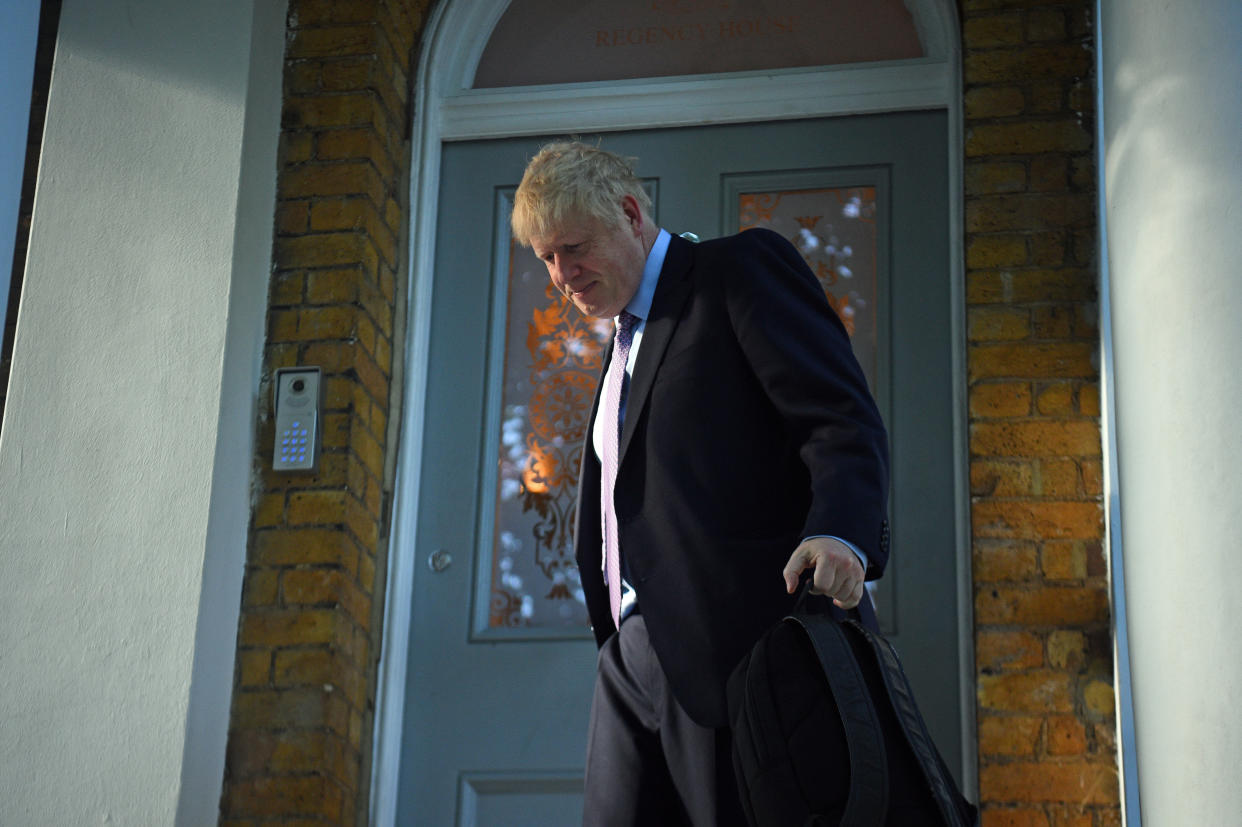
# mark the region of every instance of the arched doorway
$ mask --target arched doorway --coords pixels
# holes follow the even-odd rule
[[[506,239],[504,200],[541,135],[603,133],[606,146],[641,157],[639,172],[653,177],[665,226],[710,235],[737,229],[746,198],[816,191],[826,198],[858,198],[884,218],[874,239],[875,292],[855,303],[874,312],[874,388],[889,421],[895,462],[894,493],[895,559],[911,563],[893,572],[881,601],[889,629],[900,647],[951,764],[973,771],[966,521],[958,187],[956,26],[950,6],[919,3],[912,18],[923,56],[821,66],[618,79],[605,76],[562,85],[476,87],[476,71],[490,59],[489,33],[525,27],[505,21],[506,3],[474,1],[441,5],[430,24],[419,77],[413,170],[413,291],[409,367],[392,548],[373,791],[375,823],[386,824],[417,814],[435,823],[510,823],[516,806],[540,824],[574,809],[594,650],[583,628],[574,626],[572,577],[557,562],[565,543],[515,551],[503,525],[506,444],[530,444],[531,419],[510,414],[531,404],[506,397],[506,375],[528,314],[547,308],[516,304],[511,286],[526,272]],[[676,39],[684,30],[669,26],[649,35],[650,26],[599,25],[605,50],[628,47],[632,36]],[[723,20],[718,2],[655,3],[684,26]],[[543,576],[539,590],[570,609],[567,622],[537,623],[539,594],[512,584]],[[714,158],[698,182],[678,179],[689,156]],[[714,211],[693,213],[695,186],[721,192]],[[537,493],[518,469],[510,481],[523,496]],[[755,145],[782,149],[764,158],[740,151]],[[798,204],[785,220],[797,222],[816,211]],[[534,521],[554,534],[557,520],[540,513]],[[534,510],[557,511],[547,497]],[[529,452],[513,460],[529,467]]]

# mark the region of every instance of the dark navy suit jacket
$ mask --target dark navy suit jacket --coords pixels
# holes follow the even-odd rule
[[[887,440],[883,424],[843,327],[799,253],[777,233],[753,229],[740,235],[694,244],[673,236],[665,259],[629,385],[615,497],[621,548],[654,649],[678,701],[692,718],[706,726],[726,725],[725,683],[734,666],[764,630],[792,608],[780,573],[803,537],[825,533],[851,541],[868,555],[867,580],[880,576],[888,559],[885,523],[888,482]],[[601,570],[600,469],[587,429],[579,487],[575,548],[590,617],[600,646],[615,631]]]

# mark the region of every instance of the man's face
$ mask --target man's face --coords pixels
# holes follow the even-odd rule
[[[569,222],[546,236],[531,239],[532,250],[546,265],[554,287],[573,302],[584,315],[596,317],[614,317],[622,311],[636,292],[640,283],[647,253],[643,235],[643,215],[629,196],[622,205],[626,220],[618,225],[609,225],[590,219]]]

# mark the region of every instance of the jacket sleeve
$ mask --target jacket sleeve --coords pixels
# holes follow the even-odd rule
[[[887,436],[877,408],[843,326],[802,257],[785,239],[768,230],[753,230],[736,237],[730,266],[722,268],[728,311],[738,344],[754,373],[787,428],[811,477],[811,502],[801,536],[834,535],[856,544],[868,556],[867,580],[880,576],[887,561],[887,525],[888,459]]]

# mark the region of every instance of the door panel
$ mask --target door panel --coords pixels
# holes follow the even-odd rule
[[[536,824],[575,823],[581,799],[581,768],[596,653],[586,630],[570,543],[579,443],[611,326],[586,320],[547,290],[546,272],[532,254],[509,241],[507,219],[511,193],[542,138],[446,144],[443,151],[425,436],[418,522],[414,592],[398,823],[515,824],[537,812]],[[708,238],[765,222],[797,241],[839,309],[855,312],[855,341],[891,431],[893,559],[877,597],[884,627],[901,652],[930,728],[951,767],[961,765],[953,514],[952,394],[945,115],[928,112],[609,134],[601,142],[610,150],[639,157],[639,172],[650,179],[660,226]]]

